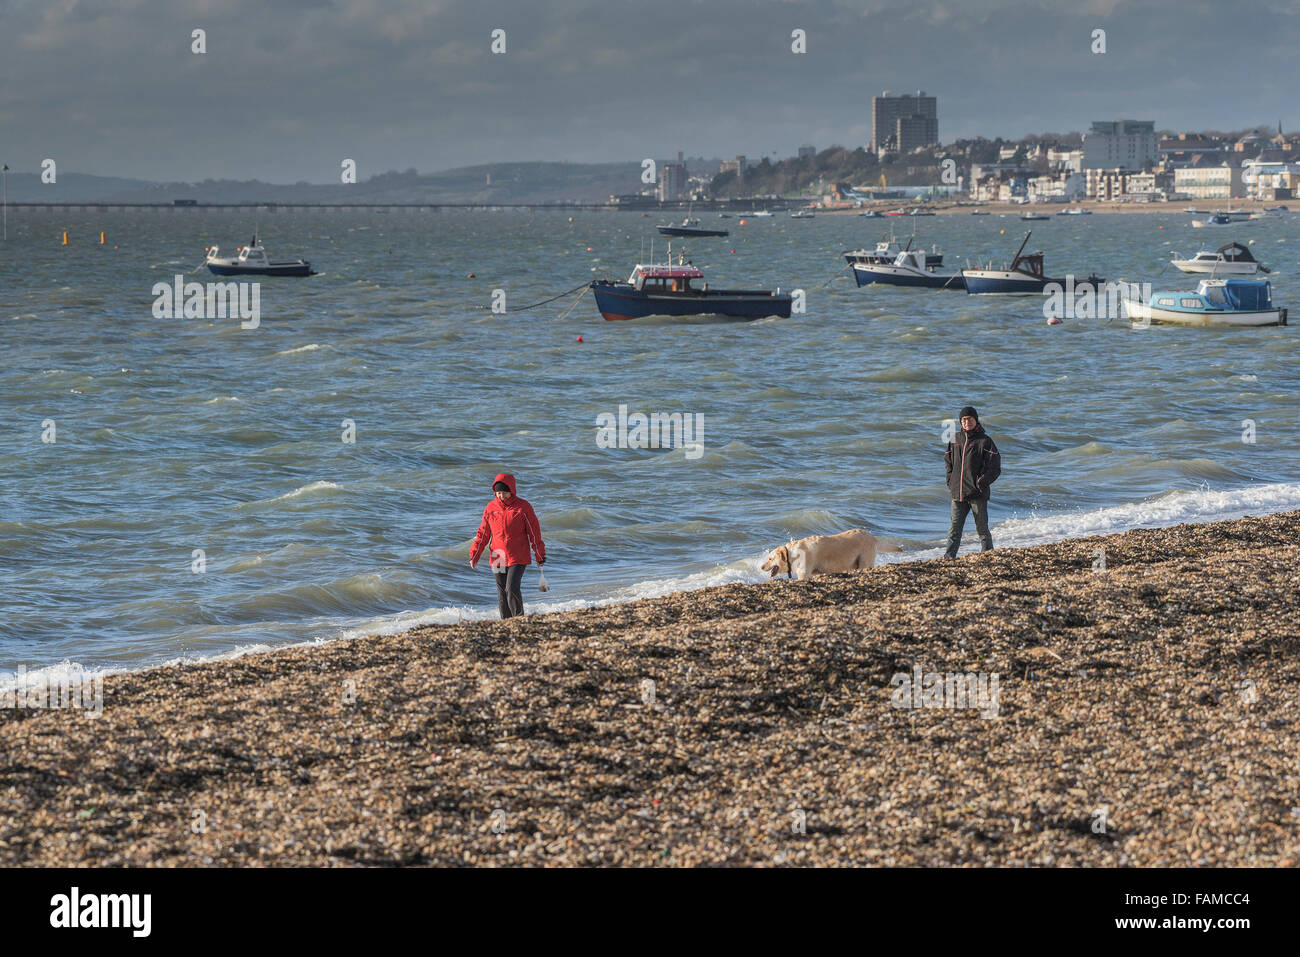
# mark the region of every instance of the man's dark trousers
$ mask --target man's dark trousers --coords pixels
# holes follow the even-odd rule
[[[988,551],[994,548],[988,525],[988,496],[961,501],[952,500],[950,528],[948,535],[946,557],[951,559],[956,557],[960,544],[967,513],[974,512],[976,530],[982,544],[982,551]]]

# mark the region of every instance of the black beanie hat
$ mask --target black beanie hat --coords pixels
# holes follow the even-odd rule
[[[959,419],[968,416],[975,418],[978,422],[979,418],[976,408],[970,406],[966,406],[961,409],[959,415]]]
[[[493,489],[494,492],[499,491],[509,491],[509,486],[504,482],[494,482]]]

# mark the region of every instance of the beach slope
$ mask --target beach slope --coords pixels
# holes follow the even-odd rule
[[[440,627],[107,678],[99,719],[68,710],[0,710],[0,863],[7,865],[1102,865],[1293,865],[1300,854],[1300,512],[1004,550],[959,559],[890,565],[865,574],[714,588],[596,609]],[[979,701],[956,701],[951,681],[936,692],[930,675],[970,675]]]

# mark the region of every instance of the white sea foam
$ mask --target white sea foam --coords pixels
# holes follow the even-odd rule
[[[326,490],[332,490],[341,488],[342,487],[332,482],[320,480],[300,487],[290,492],[266,501],[283,501],[295,499],[305,495]]]
[[[1300,483],[1255,485],[1233,490],[1174,490],[1137,502],[1088,510],[1012,517],[993,526],[991,531],[998,548],[1018,548],[1077,538],[1115,534],[1139,528],[1165,527],[1187,523],[1204,523],[1300,509]],[[497,619],[496,607],[459,605],[440,607],[364,619],[317,621],[310,626],[319,633],[311,639],[280,645],[252,643],[217,653],[174,658],[163,663],[163,667],[229,660],[249,654],[367,636],[397,634],[422,625]],[[759,569],[761,554],[688,574],[616,585],[592,597],[537,602],[529,599],[537,592],[524,588],[525,608],[531,614],[592,608],[729,584],[767,582],[768,576]],[[27,681],[47,673],[52,677],[75,673],[100,677],[158,665],[105,669],[84,668],[74,662],[65,662],[27,673]],[[942,554],[942,546],[905,549],[902,553],[882,553],[878,558],[879,565],[922,560]],[[331,482],[314,482],[280,498],[285,498],[324,488],[338,488]],[[963,552],[979,548],[972,522],[968,519]],[[551,570],[551,588],[565,588],[567,572]],[[0,690],[13,686],[15,674],[0,672]]]
[[[316,351],[322,348],[318,343],[309,344],[290,349],[277,352],[276,355],[289,355],[302,352]]]

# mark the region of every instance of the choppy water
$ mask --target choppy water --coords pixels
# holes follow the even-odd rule
[[[1191,330],[1085,318],[1047,327],[1040,299],[853,286],[839,253],[877,240],[890,223],[850,217],[729,221],[734,235],[688,245],[712,284],[806,289],[807,314],[752,323],[604,323],[587,297],[562,320],[569,297],[539,310],[496,316],[486,309],[497,287],[515,308],[600,276],[623,278],[651,240],[655,219],[620,213],[416,212],[261,212],[259,226],[272,258],[306,256],[322,275],[262,283],[260,328],[243,330],[235,320],[154,319],[152,284],[192,270],[212,242],[229,252],[252,234],[250,214],[206,211],[10,213],[8,247],[0,249],[0,670],[70,661],[109,670],[496,613],[492,578],[465,560],[494,473],[509,469],[538,512],[550,554],[547,596],[524,579],[530,610],[563,608],[759,577],[755,559],[787,539],[863,526],[899,540],[911,558],[937,554],[947,525],[941,421],[975,403],[1006,464],[990,508],[1001,546],[1300,507],[1295,329]],[[1195,285],[1167,264],[1173,253],[1252,238],[1281,305],[1300,306],[1300,248],[1292,215],[1226,230],[1191,230],[1186,213],[1070,217],[1032,224],[1050,275],[1098,273],[1178,289]],[[624,404],[633,412],[702,414],[704,454],[597,448],[595,418]],[[1014,216],[919,218],[919,240],[940,243],[950,262],[1010,258],[1025,228]],[[341,442],[343,419],[356,421],[356,444]],[[56,442],[42,443],[43,420],[55,420]],[[192,572],[193,550],[205,550],[206,572]],[[1243,443],[1243,419],[1255,421],[1256,442]]]

